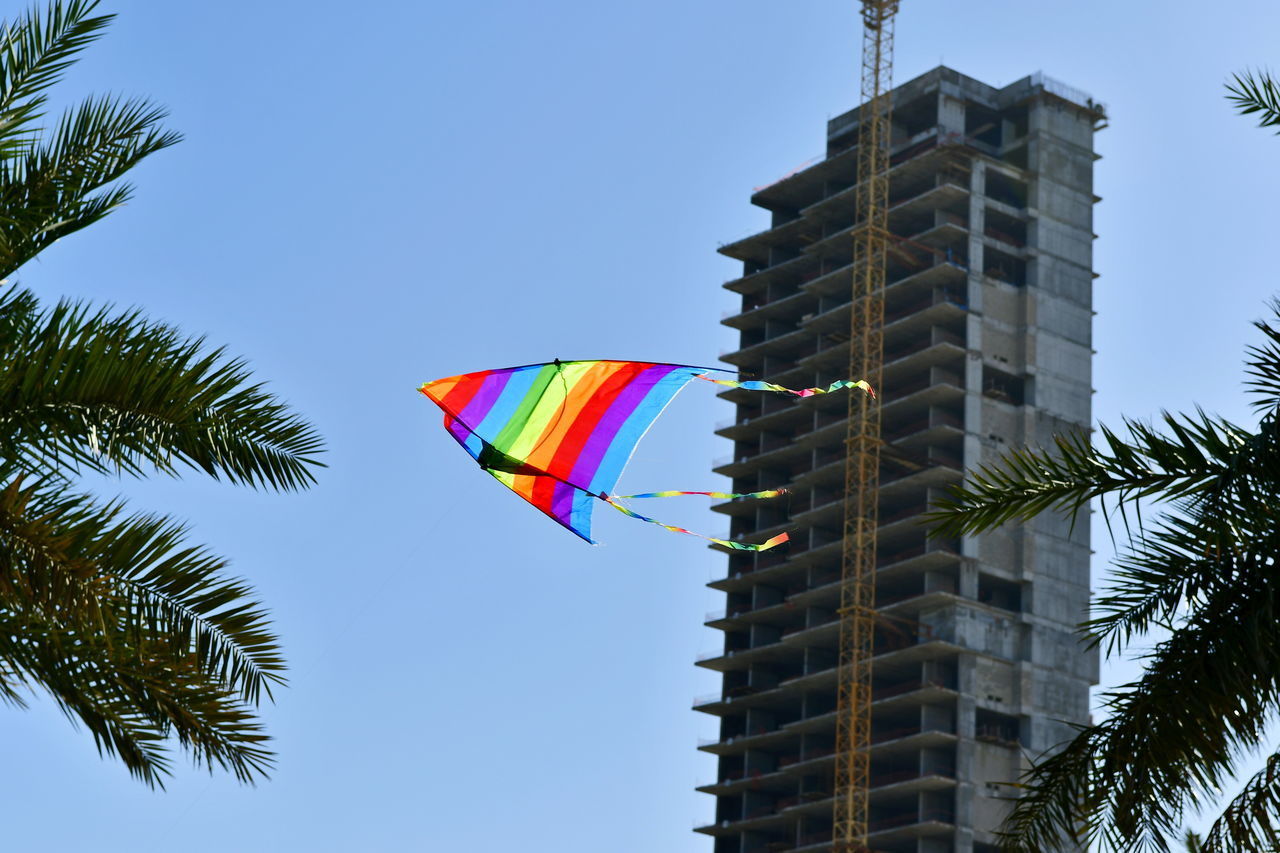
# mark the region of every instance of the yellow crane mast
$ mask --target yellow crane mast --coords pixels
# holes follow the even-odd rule
[[[880,453],[880,401],[865,394],[849,395],[845,492],[845,521],[843,538],[833,820],[833,853],[861,853],[868,850],[872,658],[875,627],[875,585]],[[889,235],[887,210],[894,16],[898,10],[899,0],[862,0],[863,30],[860,121],[857,157],[856,220],[854,230],[849,376],[867,379],[880,394],[882,382],[885,266]]]

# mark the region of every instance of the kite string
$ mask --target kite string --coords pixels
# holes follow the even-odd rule
[[[761,544],[752,544],[736,542],[709,536],[657,520],[637,513],[618,502],[620,496],[612,497],[601,492],[597,497],[627,516],[663,527],[670,531],[695,536],[732,550],[760,552],[789,541],[789,534],[785,531]],[[668,493],[652,493],[625,497],[666,497],[681,494],[703,494],[715,496],[729,493],[666,492]],[[770,493],[753,493],[749,495],[735,495],[739,498]]]

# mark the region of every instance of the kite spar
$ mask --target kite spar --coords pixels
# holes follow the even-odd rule
[[[640,439],[677,393],[695,378],[721,385],[807,397],[853,387],[874,394],[867,382],[842,380],[824,388],[793,390],[766,382],[714,379],[707,375],[710,369],[676,364],[608,360],[556,362],[462,374],[426,383],[418,389],[443,409],[445,428],[487,472],[561,525],[591,543],[591,510],[599,499],[628,516],[702,538],[732,550],[762,551],[789,540],[785,532],[759,545],[708,537],[637,514],[620,501],[695,494],[722,499],[778,497],[784,490],[743,493],[667,491],[615,496],[612,491]]]

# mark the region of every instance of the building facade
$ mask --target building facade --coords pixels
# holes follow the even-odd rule
[[[1090,548],[1088,516],[1072,524],[1051,514],[982,536],[930,540],[919,515],[966,471],[1020,445],[1049,443],[1054,435],[1090,428],[1093,133],[1106,121],[1102,108],[1084,95],[1038,74],[997,89],[942,66],[894,89],[889,225],[894,236],[886,276],[877,608],[882,617],[873,660],[873,732],[870,807],[871,847],[889,853],[988,853],[1026,761],[1070,737],[1072,724],[1088,721],[1088,690],[1097,681],[1097,658],[1074,633],[1088,604]],[[739,493],[786,486],[786,499],[722,503],[733,537],[755,542],[789,529],[790,547],[729,555],[727,575],[709,585],[725,594],[725,609],[706,624],[723,632],[723,650],[698,663],[722,674],[722,690],[694,707],[719,718],[720,737],[700,748],[719,757],[717,779],[698,789],[716,797],[715,821],[696,830],[712,837],[714,853],[817,852],[831,849],[839,585],[842,547],[846,402],[842,393],[803,399],[730,390],[737,416],[717,433],[733,441],[734,455],[717,466]],[[740,331],[739,349],[722,357],[736,368],[791,387],[820,386],[847,377],[858,118],[856,109],[829,121],[826,159],[755,192],[751,202],[771,212],[771,227],[719,250],[744,264],[742,276],[724,284],[742,303],[725,324]]]

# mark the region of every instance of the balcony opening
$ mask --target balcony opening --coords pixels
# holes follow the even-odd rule
[[[937,96],[932,92],[905,104],[895,104],[893,112],[894,132],[894,144],[905,141],[929,129],[937,126]]]
[[[991,606],[1014,612],[1022,612],[1022,592],[1021,585],[1015,582],[985,574],[980,574],[978,586],[978,601]]]
[[[720,742],[726,742],[745,733],[745,717],[734,715],[730,715],[721,718],[720,731]]]
[[[800,217],[799,211],[787,208],[775,208],[772,211],[771,228],[775,228],[779,227]]]
[[[1024,261],[990,246],[985,246],[983,250],[984,264],[983,273],[989,278],[1018,287],[1026,286],[1027,280],[1027,263]]]
[[[955,689],[958,683],[958,664],[956,658],[943,658],[921,662],[920,667],[922,683],[937,687]]]
[[[769,266],[775,266],[798,257],[800,253],[800,249],[791,247],[784,247],[776,246],[769,249]]]
[[[954,778],[956,770],[956,761],[955,752],[953,748],[933,747],[920,750],[920,776],[937,775],[950,778]]]
[[[740,820],[742,816],[741,797],[716,797],[716,823],[722,823]],[[737,838],[732,839],[735,845],[731,848],[725,846],[724,850],[732,849],[733,853],[738,853]],[[722,849],[717,838],[717,853]]]
[[[754,566],[754,554],[749,552],[735,552],[729,555],[729,576],[749,573]]]
[[[968,205],[964,199],[944,205],[936,211],[936,221],[937,226],[952,225],[965,230],[969,227],[968,212]]]
[[[985,212],[985,225],[984,232],[985,236],[1007,243],[1016,247],[1024,247],[1027,242],[1027,224],[1024,220],[1018,219],[991,208],[987,208]]]
[[[1028,149],[1028,145],[1024,142],[1007,149],[1003,157],[1003,161],[1019,169],[1027,169],[1029,164]]]
[[[1004,746],[1016,747],[1020,745],[1020,723],[1017,717],[985,709],[980,708],[976,710],[975,723],[975,736],[977,740]]]
[[[1022,406],[1025,402],[1025,384],[1024,379],[999,370],[984,364],[982,393],[986,397],[1016,406]]]
[[[1029,131],[1029,111],[1027,106],[1024,104],[1004,113],[1004,118],[1007,140],[1018,139],[1027,135]]]
[[[967,165],[954,163],[950,163],[939,170],[936,176],[936,182],[939,187],[949,183],[967,190],[970,184],[971,168]]]
[[[810,647],[805,650],[804,663],[804,674],[813,674],[825,671],[835,666],[837,662],[836,654],[830,650],[814,647]]]
[[[920,730],[926,732],[938,732],[954,734],[956,727],[956,712],[953,706],[927,704],[920,707]]]
[[[1016,179],[996,170],[990,169],[986,171],[985,182],[985,195],[989,198],[1020,210],[1027,207],[1028,195],[1028,186],[1026,182]]]
[[[999,147],[1002,143],[1002,119],[999,113],[981,105],[970,102],[965,105],[965,134],[969,138],[993,147]]]
[[[889,202],[891,207],[904,201],[920,195],[934,188],[938,183],[934,175],[927,173],[923,174],[911,174],[899,177],[892,181],[890,189]]]

